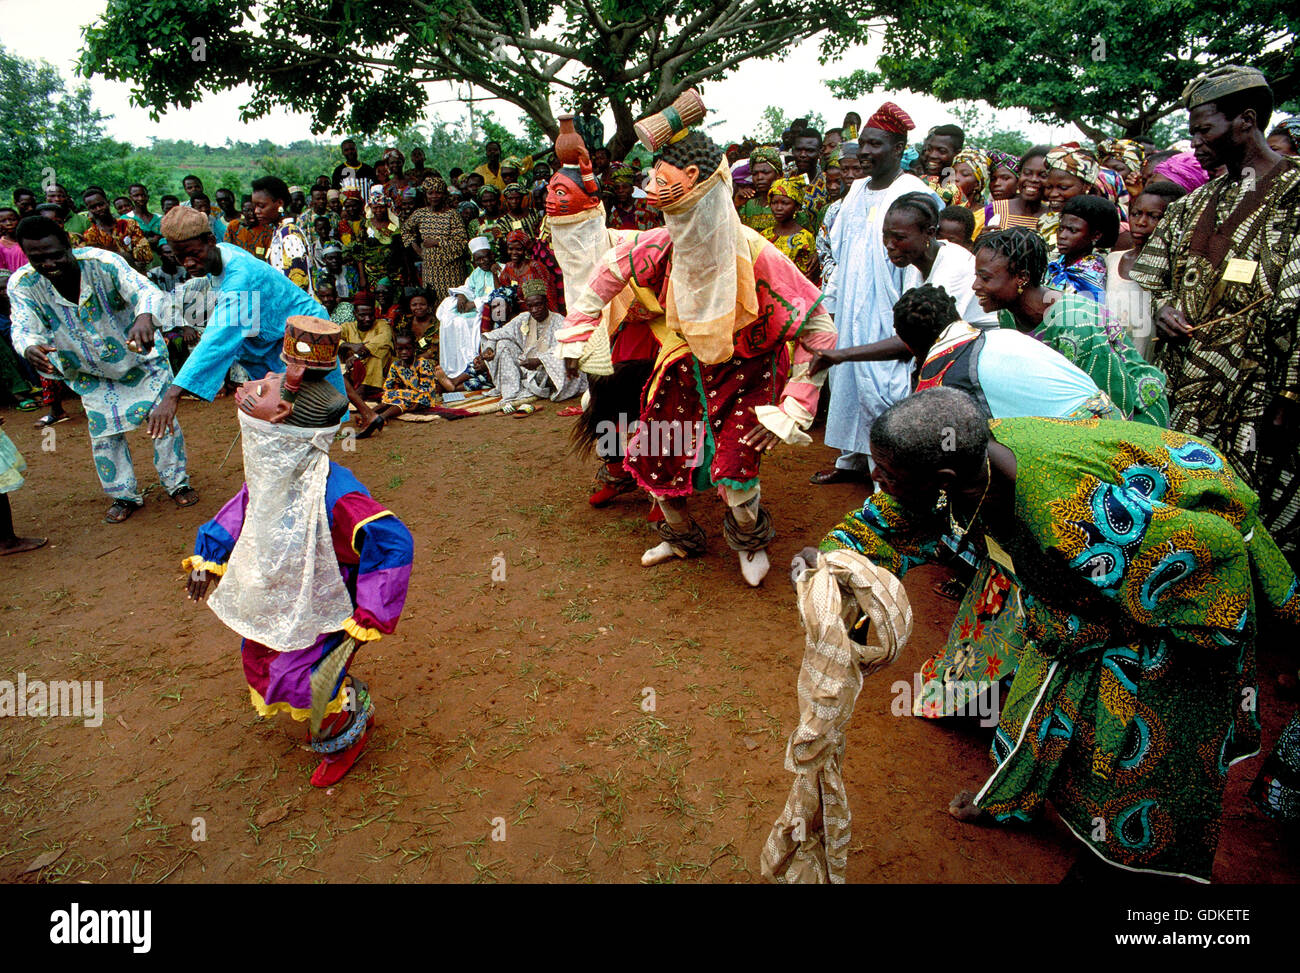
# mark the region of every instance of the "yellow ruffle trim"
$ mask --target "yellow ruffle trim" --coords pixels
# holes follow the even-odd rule
[[[250,686],[250,699],[254,708],[261,717],[268,717],[287,712],[296,721],[305,722],[310,720],[310,708],[296,708],[285,702],[280,702],[268,705],[260,694]],[[345,686],[341,686],[337,696],[326,705],[325,715],[331,715],[344,710],[345,698]]]
[[[185,571],[205,571],[218,576],[223,576],[226,570],[226,565],[204,560],[197,555],[192,555],[182,561],[182,566]]]
[[[352,618],[348,618],[343,623],[343,629],[351,636],[359,641],[369,642],[381,639],[384,633],[374,628],[369,628],[361,626]]]

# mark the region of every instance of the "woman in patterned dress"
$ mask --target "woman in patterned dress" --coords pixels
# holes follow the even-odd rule
[[[412,247],[421,261],[421,281],[435,306],[446,296],[450,288],[460,284],[466,275],[468,237],[464,222],[456,208],[450,205],[446,182],[440,178],[429,178],[423,183],[426,205],[416,210],[401,229],[401,237],[404,245]]]

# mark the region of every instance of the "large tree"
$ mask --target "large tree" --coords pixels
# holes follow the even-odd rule
[[[982,100],[997,108],[1021,107],[1043,122],[1074,124],[1090,138],[1142,134],[1180,107],[1185,84],[1210,65],[1237,63],[1255,66],[1267,75],[1280,105],[1300,95],[1300,51],[1296,37],[1300,8],[1293,0],[1152,0],[1138,5],[1125,0],[1074,0],[1068,3],[1043,3],[1038,0],[952,0],[937,11],[930,0],[904,0],[893,5],[881,56],[874,71],[860,70],[829,84],[840,98],[857,98],[872,90],[905,88],[928,93],[942,100]]]
[[[522,109],[548,137],[556,135],[558,110],[596,111],[607,105],[617,121],[611,148],[623,151],[634,141],[632,126],[639,114],[663,109],[686,88],[722,77],[748,58],[771,58],[805,39],[819,35],[821,56],[832,58],[864,39],[873,4],[845,5],[815,0],[423,0],[374,3],[364,0],[110,0],[101,20],[86,29],[80,71],[132,83],[135,102],[158,113],[174,105],[192,107],[207,93],[249,84],[253,90],[244,117],[264,116],[280,105],[310,113],[317,131],[374,131],[381,123],[412,124],[423,114],[429,82],[467,82]]]

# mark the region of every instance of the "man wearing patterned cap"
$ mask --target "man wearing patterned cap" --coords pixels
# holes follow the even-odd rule
[[[1292,564],[1300,564],[1300,503],[1298,450],[1300,446],[1300,166],[1268,147],[1265,134],[1273,106],[1273,95],[1260,71],[1229,65],[1198,77],[1184,92],[1195,159],[1206,172],[1226,165],[1227,172],[1169,206],[1132,269],[1132,279],[1151,292],[1160,341],[1156,362],[1167,373],[1171,429],[1204,437],[1225,452],[1260,496],[1263,521]]]
[[[162,231],[191,278],[206,277],[211,279],[203,310],[208,320],[201,339],[150,416],[149,432],[157,438],[174,418],[183,391],[212,402],[230,376],[237,383],[278,370],[286,320],[295,314],[328,319],[328,314],[318,302],[282,273],[232,243],[217,243],[205,218],[191,209],[176,206],[163,218]],[[346,388],[342,373],[336,368],[328,378],[341,393],[347,393],[358,409],[357,422],[365,426],[375,415],[354,392]]]
[[[501,328],[483,333],[481,340],[483,353],[495,386],[502,398],[502,413],[513,414],[531,398],[548,398],[554,401],[562,401],[581,394],[586,388],[586,376],[579,372],[576,361],[561,357],[558,334],[565,321],[564,316],[551,310],[548,285],[544,280],[528,279],[520,286],[526,309]]]
[[[836,320],[841,349],[882,340],[893,335],[893,306],[902,293],[904,270],[891,263],[883,243],[883,225],[891,202],[909,192],[926,192],[938,199],[922,180],[901,170],[901,158],[907,146],[907,133],[916,127],[908,114],[892,102],[886,102],[865,124],[859,138],[859,156],[864,177],[855,182],[845,198],[829,238],[836,270],[822,297]],[[830,403],[825,435],[826,445],[842,450],[834,468],[813,474],[812,483],[870,482],[869,430],[876,416],[910,392],[908,367],[901,363],[845,363],[832,366]]]
[[[338,372],[339,326],[317,318],[295,317],[287,323],[282,349],[285,375],[271,374],[244,384],[236,391],[246,481],[236,496],[199,529],[193,554],[184,560],[188,598],[202,602],[212,581],[221,579],[207,604],[241,639],[241,657],[253,707],[262,718],[283,713],[310,724],[310,746],[322,759],[310,778],[315,787],[332,787],[354,766],[373,728],[374,705],[366,685],[348,672],[357,649],[395,631],[406,597],[413,556],[413,540],[407,527],[371,495],[350,471],[329,461],[328,451],[347,412],[347,401],[329,378]]]
[[[635,171],[626,162],[618,162],[611,165],[606,175],[606,182],[611,188],[611,197],[606,226],[611,229],[636,231],[652,229],[663,224],[662,215],[643,198],[634,197]]]

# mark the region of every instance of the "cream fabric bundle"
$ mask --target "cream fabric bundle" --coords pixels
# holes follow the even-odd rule
[[[788,740],[785,767],[797,775],[790,795],[766,842],[760,861],[764,877],[780,883],[843,884],[852,823],[841,769],[846,731],[865,676],[896,660],[912,631],[912,610],[899,578],[852,550],[822,552],[816,570],[806,571],[797,582],[797,600],[806,635],[806,647],[798,682],[800,723]],[[870,620],[867,645],[861,645],[849,637],[850,629],[864,613]]]

